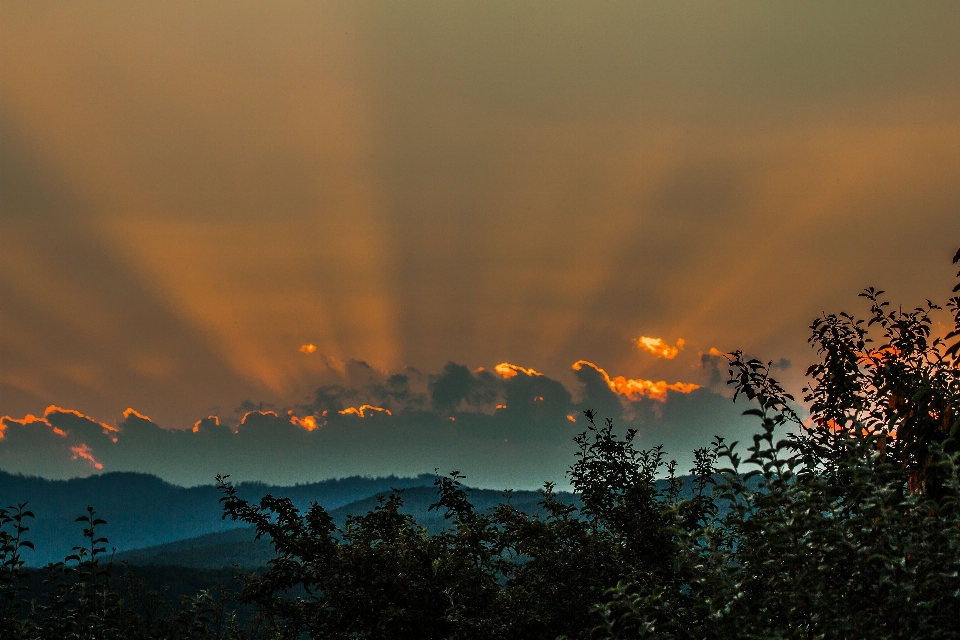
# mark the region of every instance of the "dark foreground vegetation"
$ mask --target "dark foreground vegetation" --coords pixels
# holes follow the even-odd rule
[[[3,510],[0,610],[4,638],[591,638],[960,638],[960,439],[960,298],[948,302],[955,330],[942,339],[932,337],[934,304],[911,310],[891,309],[878,290],[862,294],[872,307],[867,321],[844,314],[823,316],[812,324],[812,340],[821,358],[808,370],[810,420],[803,420],[764,363],[730,353],[730,373],[736,396],[750,399],[761,428],[745,451],[720,439],[697,453],[690,492],[658,449],[636,450],[632,432],[620,438],[609,420],[599,425],[588,411],[589,430],[579,437],[570,479],[580,502],[560,502],[548,484],[542,492],[542,514],[525,513],[507,503],[488,511],[475,508],[457,473],[438,478],[435,508],[450,524],[445,530],[429,532],[401,510],[402,492],[385,496],[373,510],[337,528],[328,512],[316,505],[302,513],[289,499],[266,496],[256,504],[243,499],[224,478],[220,485],[225,516],[247,523],[272,544],[276,554],[263,571],[244,576],[238,594],[204,591],[174,607],[149,609],[150,597],[127,587],[105,560],[105,541],[93,510],[80,518],[86,543],[64,562],[47,567],[48,580],[39,591],[25,591],[23,560],[29,514],[22,505]]]

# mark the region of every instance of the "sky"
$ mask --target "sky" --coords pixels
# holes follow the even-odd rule
[[[216,472],[286,484],[347,475],[411,474],[456,468],[483,486],[531,486],[564,479],[587,408],[637,430],[642,446],[661,444],[683,465],[715,434],[743,440],[755,429],[730,402],[721,353],[737,350],[776,364],[775,372],[799,398],[805,369],[817,357],[807,343],[809,322],[824,312],[865,310],[856,293],[874,285],[905,306],[946,299],[954,282],[950,261],[960,240],[960,6],[950,2],[423,2],[186,2],[0,3],[0,432],[0,469],[57,478],[120,470],[148,471],[180,484],[209,483]]]

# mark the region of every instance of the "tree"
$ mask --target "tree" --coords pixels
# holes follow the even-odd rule
[[[792,397],[770,375],[770,366],[736,352],[730,355],[730,373],[736,396],[745,396],[758,406],[745,412],[760,419],[762,428],[742,461],[734,444],[717,443],[716,453],[727,465],[718,469],[715,483],[716,517],[695,528],[679,529],[683,583],[676,587],[665,585],[650,589],[639,583],[620,585],[602,608],[605,634],[611,637],[690,638],[894,638],[911,637],[952,638],[960,636],[960,523],[957,431],[960,426],[959,342],[947,343],[960,335],[960,298],[949,299],[955,329],[942,338],[931,336],[933,303],[908,311],[890,310],[881,290],[868,289],[861,295],[871,304],[868,321],[844,313],[827,315],[813,322],[811,339],[821,360],[807,371],[812,383],[803,391],[810,410],[810,421],[800,420]]]
[[[676,478],[666,486],[656,480],[664,465],[661,448],[638,452],[633,445],[634,432],[619,439],[610,420],[598,427],[593,414],[587,411],[588,431],[577,438],[579,452],[569,474],[580,504],[560,502],[549,483],[542,492],[541,514],[527,514],[505,503],[489,514],[476,511],[457,471],[436,480],[438,498],[433,507],[450,521],[447,530],[431,536],[409,516],[401,514],[402,492],[395,490],[366,515],[349,518],[343,531],[337,531],[325,510],[315,503],[306,514],[296,510],[288,499],[265,496],[257,506],[237,497],[235,489],[221,477],[225,515],[256,526],[258,536],[269,536],[277,553],[266,573],[248,578],[240,600],[259,606],[272,632],[291,638],[303,633],[326,638],[588,638],[601,619],[594,608],[608,589],[625,580],[649,584],[674,583],[674,553],[667,514],[679,492]]]

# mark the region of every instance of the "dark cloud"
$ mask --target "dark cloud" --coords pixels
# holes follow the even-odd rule
[[[619,415],[622,409],[620,399],[610,388],[600,373],[591,367],[583,367],[574,372],[579,382],[583,385],[581,406],[585,409],[591,409],[601,416],[614,416]]]
[[[774,369],[785,370],[789,369],[792,365],[792,363],[789,359],[785,358],[781,358],[777,361],[772,363],[772,368]]]
[[[427,405],[427,388],[424,375],[413,369],[408,369],[406,373],[384,373],[376,370],[365,363],[348,362],[344,369],[343,373],[337,372],[340,383],[320,386],[314,391],[310,402],[296,405],[298,411],[309,413],[336,412],[352,406],[357,407],[364,404],[370,404],[395,411],[403,409],[421,409]],[[363,375],[356,375],[358,371]]]
[[[451,413],[459,410],[478,409],[491,406],[502,394],[502,387],[499,379],[488,371],[471,372],[467,367],[449,361],[440,374],[430,377],[429,385],[431,405],[433,409],[441,413]]]
[[[715,388],[719,385],[726,379],[727,373],[726,367],[728,362],[724,355],[714,348],[708,352],[699,354],[700,367],[707,375],[710,387]]]
[[[42,416],[4,419],[0,450],[0,464],[6,470],[57,478],[120,470],[153,473],[169,481],[187,485],[209,483],[217,473],[229,474],[236,480],[255,480],[284,484],[355,475],[413,475],[438,469],[464,471],[474,484],[497,487],[534,487],[547,480],[561,483],[574,454],[573,437],[587,427],[581,411],[593,408],[601,418],[612,417],[618,429],[637,428],[642,446],[665,445],[670,455],[689,467],[693,447],[706,445],[715,434],[744,438],[751,430],[728,399],[704,388],[688,394],[670,392],[663,401],[643,397],[632,401],[613,393],[597,371],[586,366],[576,374],[583,387],[579,401],[559,382],[544,375],[517,374],[509,378],[450,362],[435,376],[382,373],[370,368],[363,387],[327,386],[319,388],[312,403],[289,408],[272,408],[254,401],[241,404],[242,415],[228,425],[215,415],[198,419],[192,429],[168,430],[130,409],[115,426],[70,410],[52,407]],[[429,403],[415,387],[418,383],[429,390]],[[390,414],[368,408],[380,401]],[[367,407],[362,413],[348,409]]]
[[[239,417],[251,412],[260,412],[274,410],[276,405],[263,401],[254,402],[249,400],[244,400],[234,409],[234,413]]]

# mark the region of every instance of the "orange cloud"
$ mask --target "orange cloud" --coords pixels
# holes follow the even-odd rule
[[[201,419],[196,422],[191,430],[195,433],[199,432],[200,426],[204,419]],[[206,420],[212,420],[216,426],[220,425],[218,416],[214,415],[211,415],[206,418]]]
[[[318,426],[315,416],[311,415],[308,415],[301,419],[294,415],[291,415],[290,420],[291,424],[302,427],[309,432],[315,430]]]
[[[68,435],[65,431],[52,425],[48,419],[51,414],[66,414],[75,416],[94,423],[98,425],[103,429],[105,434],[112,432],[114,433],[119,432],[117,428],[95,420],[89,416],[72,409],[67,409],[53,405],[49,405],[45,410],[42,417],[38,417],[32,414],[28,414],[22,419],[15,419],[9,416],[4,416],[0,417],[0,438],[4,437],[4,431],[9,424],[27,425],[28,424],[39,423],[44,425],[51,429],[54,433],[62,437]]]
[[[5,438],[4,430],[11,424],[25,425],[39,422],[47,426],[52,429],[52,425],[44,418],[40,418],[31,414],[27,414],[23,419],[15,419],[10,416],[4,416],[0,417],[0,439]]]
[[[349,407],[338,412],[342,415],[346,415],[351,414],[359,416],[361,418],[366,418],[365,411],[370,411],[381,412],[392,416],[392,412],[388,409],[367,404],[363,404],[359,408],[355,407]]]
[[[8,423],[13,423],[23,425],[40,422],[52,427],[45,418],[41,418],[33,415],[34,414],[28,414],[22,419],[15,419],[10,416],[4,416],[0,417],[0,423],[5,425]]]
[[[637,339],[637,346],[641,349],[653,354],[660,358],[671,359],[675,358],[684,347],[685,341],[681,338],[677,340],[676,346],[671,346],[666,343],[660,338],[642,336]]]
[[[507,405],[505,404],[497,404],[495,408],[496,409],[498,410],[503,409],[507,409]]]
[[[588,361],[579,360],[572,365],[573,371],[580,371],[584,365],[592,368],[602,375],[605,381],[612,391],[634,402],[642,397],[647,397],[664,402],[668,391],[688,393],[700,388],[698,384],[677,382],[670,385],[663,380],[657,381],[638,379],[628,379],[622,376],[611,378],[604,369]]]
[[[82,445],[69,447],[73,454],[72,460],[82,459],[86,460],[94,467],[99,470],[103,469],[103,465],[95,459],[92,453],[92,449],[86,444],[80,444]]]
[[[264,416],[271,415],[269,416],[279,417],[277,413],[273,411],[267,410],[269,411],[252,411],[245,413],[243,417],[241,418],[240,425],[244,425],[250,415],[256,414]]]
[[[528,376],[542,376],[543,374],[531,368],[526,368],[505,362],[503,362],[494,367],[495,372],[502,376],[503,378],[508,379],[516,376],[520,373],[524,373]]]
[[[73,415],[80,418],[96,423],[103,429],[105,434],[111,432],[119,432],[117,428],[98,421],[87,415],[81,413],[75,410],[62,408],[54,405],[49,405],[44,412],[44,418],[46,418],[52,414],[56,413]]]
[[[571,423],[576,423],[577,421],[576,417],[572,414],[568,414],[566,417],[568,421],[573,422]]]
[[[134,409],[128,407],[123,413],[124,419],[134,416],[142,420],[153,422],[149,417],[145,415],[140,413]]]
[[[299,348],[300,353],[310,354],[314,353],[317,349],[317,345],[310,343],[304,344]]]

